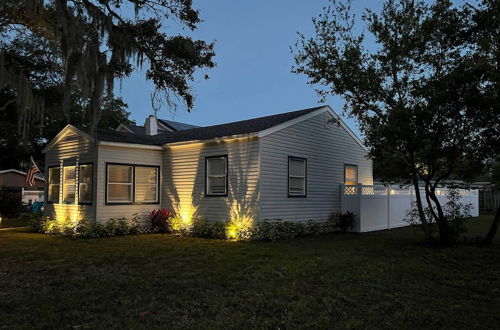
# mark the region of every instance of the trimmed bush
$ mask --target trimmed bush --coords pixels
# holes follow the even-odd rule
[[[291,239],[302,236],[330,233],[351,226],[355,215],[338,213],[332,216],[325,222],[319,222],[310,220],[306,222],[296,222],[276,220],[272,221],[264,221],[255,223],[249,218],[233,219],[227,222],[209,222],[204,219],[196,218],[188,224],[178,217],[174,217],[167,209],[153,210],[147,217],[142,218],[136,213],[129,222],[126,218],[111,218],[105,224],[91,222],[86,219],[81,219],[77,221],[56,221],[40,215],[32,215],[31,224],[34,231],[70,237],[87,238],[96,238],[135,234],[158,233],[170,233],[196,237],[221,239],[240,240],[273,241]]]

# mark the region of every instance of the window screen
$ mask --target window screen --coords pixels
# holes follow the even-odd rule
[[[76,167],[74,166],[64,166],[63,169],[63,202],[66,203],[74,203],[75,201],[76,189]]]
[[[54,168],[49,168],[49,174],[48,195],[48,202],[57,203],[59,203],[60,183],[60,167],[52,167]]]
[[[294,197],[302,197],[306,196],[306,177],[307,159],[301,158],[289,157],[288,176],[288,195]]]
[[[206,157],[206,196],[227,196],[227,178],[228,174],[227,167],[227,156],[219,156],[215,157]]]
[[[91,164],[86,164],[84,165],[80,165],[79,176],[79,203],[85,204],[92,202],[92,179],[93,169]]]
[[[348,185],[354,185],[358,184],[358,167],[355,165],[345,165],[345,184]]]
[[[133,176],[133,166],[123,165],[115,165],[107,164],[107,175],[108,179],[107,186],[107,203],[123,203],[132,202]]]
[[[135,166],[135,202],[158,202],[158,168],[154,167],[147,167]]]

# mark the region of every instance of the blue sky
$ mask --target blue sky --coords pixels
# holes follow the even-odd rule
[[[311,18],[321,13],[323,8],[328,2],[324,0],[259,0],[251,1],[229,0],[194,0],[194,8],[199,9],[201,17],[204,21],[199,25],[198,30],[190,34],[195,38],[215,42],[217,68],[205,71],[210,76],[209,80],[198,79],[192,86],[196,99],[195,107],[190,114],[181,105],[173,116],[164,106],[157,117],[204,126],[240,120],[317,106],[319,99],[312,87],[306,84],[306,77],[292,74],[293,56],[290,52],[290,47],[297,39],[297,30],[309,36],[313,31]],[[138,124],[143,124],[145,117],[153,113],[150,100],[150,94],[154,89],[152,84],[146,81],[142,72],[136,72],[122,83],[117,93],[128,103],[131,116]],[[354,0],[354,11],[359,12],[366,7],[376,10],[381,8],[381,1],[370,1]],[[328,97],[327,102],[338,114],[342,112],[342,100],[338,97]],[[345,119],[348,125],[359,135],[355,121],[351,119]],[[169,27],[176,31],[179,27],[172,22]]]

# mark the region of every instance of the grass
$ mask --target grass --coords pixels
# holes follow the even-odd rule
[[[481,248],[469,243],[451,248],[433,248],[421,244],[422,236],[417,227],[366,234],[336,234],[271,243],[255,242],[234,242],[180,237],[158,234],[90,240],[78,240],[31,233],[21,229],[0,231],[0,328],[247,328],[468,328],[497,328],[500,322],[500,240],[491,248]],[[483,216],[470,222],[469,238],[486,233],[493,216]]]
[[[21,227],[25,226],[29,226],[29,219],[26,217],[19,217],[15,218],[3,218],[0,222],[0,229],[5,228]]]

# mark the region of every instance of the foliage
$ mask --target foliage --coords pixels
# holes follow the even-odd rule
[[[222,222],[215,222],[211,223],[201,218],[196,218],[193,222],[192,228],[190,234],[191,236],[196,237],[208,238],[219,239],[226,239],[226,224]]]
[[[151,229],[153,232],[168,233],[172,232],[172,227],[170,222],[169,221],[173,216],[173,215],[169,210],[165,209],[160,209],[162,210],[154,210],[150,213],[148,218],[149,218]]]
[[[443,211],[448,227],[449,235],[447,244],[455,243],[458,241],[459,237],[465,230],[466,220],[471,217],[471,212],[472,204],[464,204],[460,202],[460,193],[458,189],[448,188],[446,196],[447,201],[443,206]],[[418,212],[414,203],[412,203],[412,207],[408,211],[405,219],[408,223],[416,225],[420,223],[420,220]],[[424,213],[430,224],[435,223],[433,214],[436,211],[427,206],[424,209]]]
[[[54,55],[59,77],[60,104],[67,122],[69,122],[71,98],[74,92],[78,92],[89,116],[91,133],[93,133],[100,119],[103,100],[113,98],[114,79],[122,79],[130,75],[132,71],[144,69],[147,79],[153,82],[156,88],[151,100],[157,109],[162,102],[174,106],[173,96],[180,97],[190,110],[193,106],[194,98],[189,85],[194,79],[196,69],[213,68],[213,45],[181,35],[169,35],[164,31],[167,24],[173,20],[193,31],[200,21],[198,12],[192,8],[192,0],[101,1],[93,0],[84,1],[64,0],[41,1],[37,0],[8,0],[1,3],[0,32],[2,36],[2,48],[6,48],[12,42],[24,35],[32,35],[41,40],[43,48]],[[35,108],[37,116],[44,97],[36,95],[27,75],[15,70],[11,71],[0,61],[1,75],[0,88],[7,86],[15,91],[17,100],[25,99],[22,109],[17,109],[27,117]],[[134,14],[122,9],[129,7],[134,9]]]
[[[228,239],[235,240],[247,240],[252,238],[253,232],[252,232],[255,225],[254,220],[251,216],[235,214],[231,214],[231,219],[227,222],[226,227],[226,235]]]
[[[15,217],[21,212],[23,207],[20,192],[14,192],[5,187],[1,186],[0,189],[0,216],[5,217]]]
[[[308,75],[310,84],[318,85],[319,96],[340,95],[346,100],[344,111],[358,120],[371,156],[377,165],[377,173],[387,181],[405,183],[411,182],[415,188],[418,214],[427,239],[433,240],[423,208],[419,188],[419,181],[424,181],[426,202],[432,204],[431,217],[439,224],[439,238],[444,243],[451,241],[453,236],[436,193],[436,188],[454,178],[463,179],[480,168],[486,154],[477,147],[486,144],[499,146],[490,137],[498,138],[499,129],[498,112],[498,40],[500,25],[492,22],[498,22],[498,0],[483,0],[478,8],[471,9],[469,3],[458,7],[447,0],[437,0],[431,3],[411,0],[387,0],[379,14],[367,9],[361,17],[366,29],[357,28],[358,21],[351,11],[350,2],[331,0],[331,4],[322,15],[314,19],[315,36],[308,38],[301,34],[296,46],[294,73]]]
[[[30,222],[33,231],[50,234],[79,238],[94,238],[155,233],[163,233],[176,234],[184,236],[234,240],[274,241],[305,236],[314,236],[327,233],[331,233],[342,228],[338,222],[338,217],[332,217],[325,222],[312,221],[302,222],[280,221],[265,221],[254,223],[250,226],[237,226],[234,221],[222,222],[210,222],[201,218],[194,218],[188,225],[180,217],[176,217],[167,209],[154,210],[144,219],[136,213],[129,222],[126,218],[112,218],[104,223],[90,222],[86,219],[57,221],[39,214],[33,215]]]
[[[355,216],[353,212],[347,211],[345,212],[337,212],[332,220],[334,221],[336,227],[340,229],[342,231],[347,231],[352,229],[354,225],[355,221]]]

